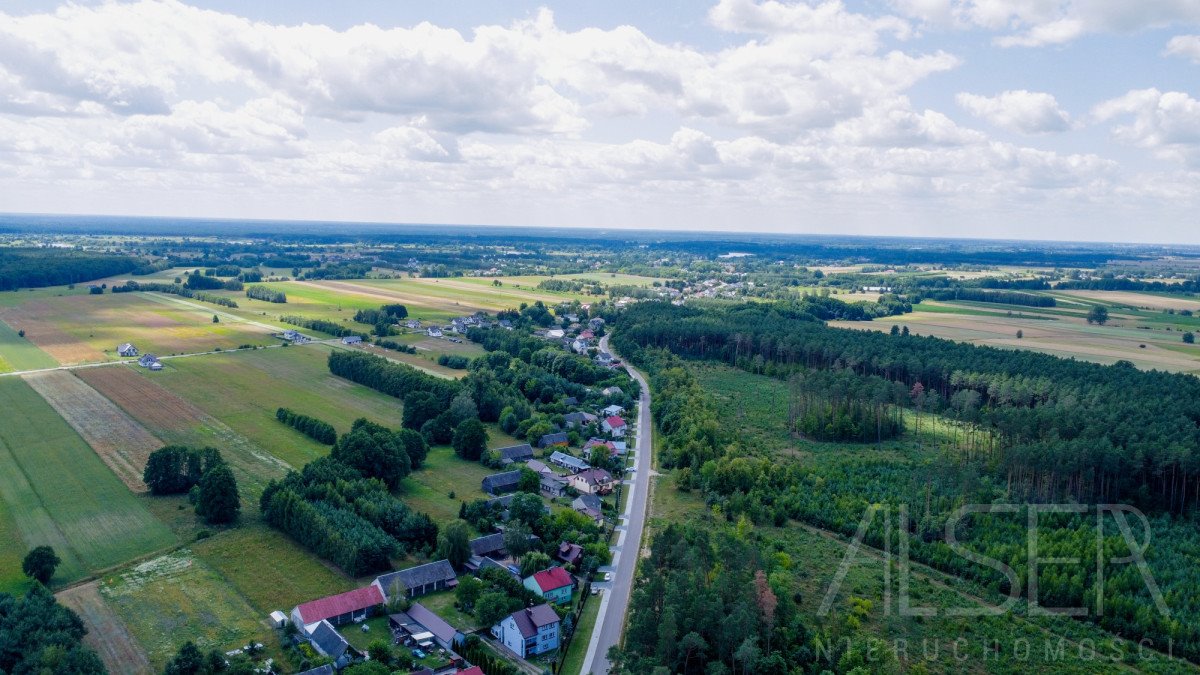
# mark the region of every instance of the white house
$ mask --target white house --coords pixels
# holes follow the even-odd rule
[[[427,330],[427,335],[431,337],[443,337],[443,332],[440,328],[436,327],[428,327]]]
[[[124,343],[119,345],[117,349],[118,354],[123,357],[133,357],[138,356],[139,353],[137,348],[131,343]]]
[[[559,644],[559,630],[561,622],[557,614],[549,604],[544,604],[529,608],[525,608],[511,614],[491,629],[492,635],[513,653],[522,658],[548,652],[558,648]]]
[[[602,422],[601,427],[604,432],[612,434],[615,437],[624,437],[626,432],[626,422],[619,416],[614,415],[607,418]]]

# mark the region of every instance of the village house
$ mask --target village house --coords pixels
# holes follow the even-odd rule
[[[372,582],[372,586],[377,587],[386,598],[398,590],[402,590],[407,597],[414,598],[433,592],[456,587],[458,582],[455,571],[447,559],[433,562],[379,576]]]
[[[556,552],[555,557],[566,564],[578,566],[582,562],[583,554],[583,550],[581,546],[577,544],[563,541]]]
[[[592,448],[599,447],[607,448],[611,456],[616,456],[617,452],[615,442],[599,438],[590,438],[583,446],[583,450],[590,452]]]
[[[525,608],[511,614],[491,629],[492,636],[520,658],[525,658],[557,649],[559,645],[559,630],[561,621],[552,607],[547,603],[530,608]]]
[[[482,491],[490,495],[496,496],[515,491],[518,487],[521,475],[521,471],[517,470],[489,475],[482,479],[481,484]]]
[[[605,417],[618,416],[624,413],[625,409],[621,406],[616,404],[612,404],[604,408],[601,412]]]
[[[524,586],[549,602],[560,605],[569,604],[572,598],[574,586],[574,581],[569,573],[562,568],[555,566],[535,573],[523,580]]]
[[[554,473],[547,465],[540,461],[535,459],[530,459],[525,462],[527,468],[541,475],[548,473]]]
[[[602,329],[605,324],[605,320],[599,317],[595,317],[590,319],[588,323],[589,327],[592,331],[598,331]]]
[[[591,468],[580,472],[570,477],[569,484],[580,493],[589,495],[606,494],[612,491],[613,479],[610,473],[603,469]]]
[[[623,394],[623,390],[618,387],[614,386],[610,386],[603,389],[601,393],[605,396],[617,396]]]
[[[429,337],[443,337],[443,332],[440,328],[436,327],[429,327],[426,332]]]
[[[589,340],[577,338],[571,344],[571,350],[578,354],[586,354],[590,347]]]
[[[572,502],[572,509],[599,522],[603,521],[602,502],[598,496],[586,494],[578,497]]]
[[[503,465],[507,465],[532,459],[534,455],[533,448],[528,444],[521,444],[519,445],[509,446],[497,449],[496,451],[499,455],[500,460]]]
[[[565,432],[557,432],[543,435],[538,442],[538,447],[543,449],[554,446],[567,446],[569,443],[568,434]]]
[[[341,343],[347,345],[361,344],[363,340],[361,336],[352,335],[350,336],[346,336],[341,339]]]
[[[505,551],[504,537],[502,533],[495,533],[476,538],[469,541],[469,545],[473,555],[483,557],[502,557]]]
[[[596,421],[597,417],[589,413],[577,411],[564,415],[564,423],[569,429],[586,425]]]
[[[606,418],[601,425],[602,431],[612,434],[615,437],[624,437],[626,433],[626,422],[619,416],[614,415]]]
[[[344,667],[360,655],[342,635],[327,621],[317,623],[308,638],[315,651],[334,660],[334,668],[339,669]]]
[[[283,339],[296,344],[303,344],[309,342],[310,338],[293,329],[285,329],[281,335]]]
[[[119,356],[126,357],[133,357],[138,356],[139,353],[137,348],[131,343],[123,343],[117,347],[117,352]]]
[[[327,621],[336,626],[369,618],[385,601],[383,590],[373,585],[310,601],[296,606],[291,612],[291,622],[306,634],[311,635],[311,628],[320,622]]]
[[[556,474],[551,472],[542,474],[540,480],[540,490],[543,494],[552,498],[557,497],[561,497],[566,494],[567,486],[566,480]]]
[[[152,354],[144,354],[139,358],[137,362],[139,366],[146,368],[152,371],[158,371],[163,369],[163,366],[156,355]]]
[[[590,464],[580,459],[559,451],[554,451],[549,458],[550,463],[557,465],[568,470],[577,472],[590,468]]]
[[[405,629],[411,635],[413,630],[417,630],[416,636],[426,633],[432,634],[434,641],[442,648],[452,652],[464,639],[463,633],[458,630],[434,612],[419,603],[413,603],[405,613],[390,616],[390,622],[402,617],[407,617],[409,621]]]
[[[421,322],[416,319],[409,319],[404,322],[405,327],[409,329],[417,329],[421,327]]]

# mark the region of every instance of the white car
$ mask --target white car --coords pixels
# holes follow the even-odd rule
[[[607,582],[611,582],[613,579],[613,573],[609,572],[604,574],[604,581]]]

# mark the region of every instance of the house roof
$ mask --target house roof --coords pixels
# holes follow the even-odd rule
[[[519,461],[529,459],[533,457],[533,448],[528,444],[520,444],[511,446],[504,447],[497,450],[501,459],[505,459],[513,461]]]
[[[552,567],[546,570],[536,572],[532,577],[539,588],[544,592],[550,591],[567,586],[573,585],[570,575],[561,567]]]
[[[450,581],[456,579],[455,571],[448,560],[441,560],[379,576],[376,580],[383,589],[390,589],[394,582],[399,581],[407,589],[417,588],[440,581]]]
[[[562,542],[559,547],[556,556],[559,559],[571,563],[576,562],[582,554],[582,546],[574,543]]]
[[[611,427],[614,428],[625,426],[626,422],[619,416],[614,415],[606,418],[605,422]]]
[[[439,616],[419,603],[413,603],[407,612],[411,618],[418,622],[439,639],[448,644],[452,644],[455,637],[458,632],[455,628]]]
[[[343,614],[358,611],[381,604],[385,601],[383,596],[379,589],[374,586],[369,586],[303,603],[297,607],[302,621],[306,625]]]
[[[505,548],[504,541],[504,536],[501,532],[483,536],[470,540],[469,544],[473,554],[477,556],[485,556],[491,553],[500,551]]]
[[[612,482],[612,475],[607,471],[603,469],[590,468],[576,474],[574,478],[585,481],[589,484],[599,484],[605,482]]]
[[[492,493],[506,491],[515,489],[519,483],[521,475],[520,470],[504,472],[490,475],[482,479],[481,484],[483,492]]]
[[[332,675],[336,672],[332,664],[327,664],[301,672],[297,675]]]
[[[457,675],[485,675],[483,670],[478,666],[472,666],[470,668],[458,671]]]
[[[589,449],[593,447],[600,446],[606,447],[611,450],[615,450],[616,448],[615,444],[611,441],[597,438],[591,438],[583,445],[584,449]]]
[[[558,451],[554,451],[549,459],[553,462],[561,464],[577,470],[583,470],[591,467],[588,463],[565,453]]]
[[[530,469],[540,474],[546,473],[550,471],[549,467],[544,463],[538,460],[531,459],[526,461],[526,466]]]
[[[323,653],[336,660],[350,647],[349,642],[327,621],[321,620],[311,634],[313,641]]]
[[[537,633],[538,628],[555,623],[560,621],[556,612],[547,603],[531,608],[527,608],[514,612],[511,616],[524,638],[534,637]]]
[[[564,432],[544,434],[539,441],[539,447],[546,447],[551,445],[564,444],[568,444],[568,434]]]
[[[562,489],[566,485],[565,480],[552,473],[542,474],[540,482],[541,486],[551,491]]]
[[[598,512],[602,510],[602,502],[600,498],[594,495],[581,495],[572,502],[572,508],[578,510],[587,509],[591,509]]]

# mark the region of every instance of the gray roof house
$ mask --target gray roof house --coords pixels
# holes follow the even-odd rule
[[[407,612],[410,617],[434,635],[438,642],[443,648],[452,650],[463,637],[462,633],[435,613],[419,603],[413,603]]]
[[[588,424],[597,420],[597,417],[592,414],[578,411],[564,415],[564,422],[568,428],[572,428]]]
[[[341,339],[341,343],[348,345],[355,344],[359,344],[363,342],[362,337],[355,335],[349,335],[351,336],[346,336]]]
[[[501,532],[483,536],[470,540],[469,544],[473,555],[482,557],[489,556],[503,552],[505,548],[504,541],[504,536]]]
[[[138,349],[131,343],[123,343],[117,347],[118,354],[123,357],[131,357],[139,355]]]
[[[567,485],[565,480],[553,473],[541,474],[540,485],[540,491],[546,495],[552,497],[559,497],[566,494]]]
[[[389,596],[397,582],[404,588],[407,596],[413,598],[432,592],[457,586],[457,577],[454,569],[448,561],[443,559],[438,561],[379,576],[372,583],[382,591],[385,597]]]
[[[326,664],[299,673],[298,675],[333,675],[336,671],[332,664]]]
[[[538,448],[544,448],[556,445],[567,445],[569,442],[568,436],[566,432],[559,432],[557,433],[545,434],[538,440]]]
[[[590,468],[590,464],[582,460],[562,452],[554,451],[549,459],[550,462],[569,470],[578,471],[582,471]]]
[[[343,667],[357,654],[352,648],[346,639],[327,621],[322,620],[314,629],[311,634],[310,639],[313,646],[318,652],[333,659],[336,667]]]
[[[482,491],[488,494],[495,495],[500,495],[508,492],[512,492],[517,489],[521,475],[521,471],[508,471],[487,476],[481,480],[481,485]]]
[[[501,463],[507,465],[517,462],[521,462],[532,459],[534,455],[532,447],[528,444],[517,445],[504,447],[496,450],[500,457]]]

